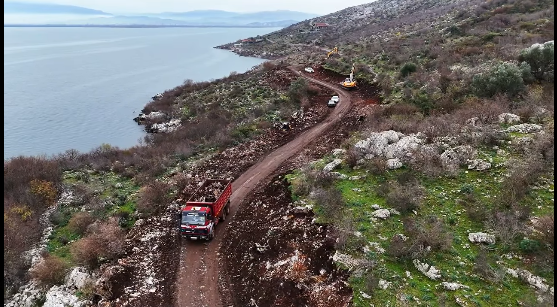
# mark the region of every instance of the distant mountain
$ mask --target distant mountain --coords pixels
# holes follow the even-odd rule
[[[230,19],[239,21],[242,20],[253,20],[253,22],[263,22],[282,21],[289,20],[302,21],[308,19],[314,18],[320,15],[294,11],[284,10],[278,10],[276,11],[265,11],[249,13],[243,13],[239,15],[230,17]]]
[[[242,14],[241,13],[233,12],[218,10],[194,10],[196,11],[180,12],[167,12],[152,14],[154,13],[140,14],[147,16],[154,16],[170,18],[179,19],[193,19],[197,20],[210,19],[223,19],[237,16]]]
[[[4,14],[67,14],[90,15],[111,15],[111,14],[98,10],[91,9],[83,7],[68,5],[66,5],[25,2],[5,1],[4,4]]]
[[[168,12],[153,14],[141,14],[141,15],[154,17],[167,18],[191,22],[197,24],[199,23],[231,25],[247,25],[253,23],[265,23],[280,22],[281,25],[285,26],[308,19],[311,19],[320,15],[294,11],[283,10],[255,12],[251,13],[243,13],[215,10],[195,10],[197,11],[181,12]],[[286,21],[292,21],[290,23]]]
[[[96,15],[108,15],[104,17],[76,18],[69,20],[66,18],[46,23],[38,22],[33,22],[33,24],[51,25],[84,25],[105,26],[117,25],[121,26],[130,25],[163,26],[223,26],[232,27],[237,26],[260,27],[285,27],[307,19],[316,17],[319,15],[301,12],[284,10],[272,11],[266,11],[250,13],[243,13],[215,10],[200,10],[184,12],[174,12],[131,14],[114,16],[105,12],[74,6],[46,4],[35,4],[19,2],[5,2],[5,10],[7,14],[11,13],[28,14],[53,14]]]
[[[169,25],[186,25],[187,23],[183,21],[170,19],[166,19],[154,17],[144,16],[110,16],[108,17],[100,17],[84,19],[80,19],[68,21],[61,22],[58,24],[73,25],[97,25],[95,26],[104,25],[156,25],[160,26]]]

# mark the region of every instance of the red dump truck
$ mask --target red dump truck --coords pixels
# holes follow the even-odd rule
[[[217,179],[206,179],[191,196],[184,206],[181,210],[181,216],[180,231],[183,237],[194,240],[201,239],[210,240],[214,238],[214,228],[220,221],[224,221],[229,213],[230,207],[230,199],[232,192],[231,180]]]

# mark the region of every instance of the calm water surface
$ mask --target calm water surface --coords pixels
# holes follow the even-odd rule
[[[185,80],[203,81],[227,76],[232,71],[243,72],[262,62],[261,59],[240,57],[230,52],[211,48],[217,45],[252,36],[268,33],[278,29],[214,28],[169,28],[147,29],[91,28],[4,28],[4,159],[24,155],[57,154],[73,148],[84,153],[105,143],[122,148],[135,146],[145,133],[132,119],[136,116],[154,94],[179,85]]]

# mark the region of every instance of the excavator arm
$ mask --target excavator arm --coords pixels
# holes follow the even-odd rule
[[[355,63],[353,63],[352,68],[350,74],[350,82],[353,82],[354,81],[353,77],[355,69]]]
[[[357,87],[357,83],[354,79],[355,63],[352,66],[351,72],[350,73],[349,78],[346,78],[344,82],[341,83],[342,87],[346,89],[352,89]]]
[[[338,54],[338,48],[335,46],[332,50],[327,53],[327,57],[328,59],[331,55],[335,54]]]

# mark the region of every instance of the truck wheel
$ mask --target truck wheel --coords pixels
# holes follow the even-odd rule
[[[226,220],[227,210],[225,209],[222,214],[221,219],[221,221],[225,221]]]
[[[209,235],[207,239],[209,241],[211,241],[214,237],[214,231],[212,231]]]

